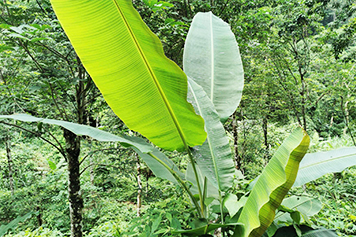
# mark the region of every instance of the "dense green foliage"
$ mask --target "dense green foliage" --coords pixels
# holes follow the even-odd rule
[[[312,138],[309,153],[356,145],[353,135],[356,129],[355,96],[356,29],[355,2],[347,0],[316,0],[250,1],[246,0],[216,1],[135,0],[134,5],[146,24],[162,41],[166,55],[183,68],[183,46],[194,15],[199,12],[211,11],[220,18],[229,23],[239,45],[245,74],[245,85],[240,106],[224,124],[234,156],[235,165],[239,170],[232,179],[233,185],[224,187],[231,195],[219,203],[209,203],[212,199],[205,199],[203,206],[209,209],[206,219],[212,222],[219,222],[224,216],[227,223],[236,223],[235,215],[244,204],[249,188],[249,180],[257,177],[285,138],[300,124]],[[129,130],[123,122],[115,116],[102,97],[71,46],[47,0],[0,1],[0,114],[27,113],[35,116],[68,121],[92,126],[117,134],[141,136]],[[134,151],[114,142],[103,143],[93,140],[88,136],[80,136],[80,168],[81,196],[84,200],[83,215],[83,231],[85,236],[177,236],[173,230],[198,228],[207,224],[196,220],[196,213],[183,187],[155,176]],[[0,156],[0,235],[13,236],[68,236],[71,232],[68,199],[67,159],[64,151],[68,142],[61,129],[44,123],[27,123],[1,119]],[[355,193],[356,172],[354,167],[338,173],[330,174],[309,183],[302,187],[295,187],[287,194],[314,198],[321,203],[321,209],[307,216],[303,211],[281,206],[276,214],[289,216],[279,222],[275,220],[265,235],[283,236],[284,231],[289,234],[311,236],[310,228],[336,229],[339,236],[356,236]],[[176,165],[179,170],[188,174],[189,157],[179,152],[164,152]],[[137,208],[138,193],[143,205]],[[195,181],[187,179],[194,187]],[[236,227],[224,227],[231,230]]]

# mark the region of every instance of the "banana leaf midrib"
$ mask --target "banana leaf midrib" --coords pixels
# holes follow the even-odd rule
[[[219,188],[219,192],[221,189],[220,180],[218,171],[217,170],[217,166],[214,152],[212,150],[211,142],[208,134],[207,139],[209,144],[209,148],[211,155],[213,159],[212,159],[214,163],[214,171],[217,181]],[[200,115],[202,114],[200,106],[197,99],[194,91],[190,84],[189,80],[188,82],[188,85],[195,100],[197,105],[198,110]],[[204,127],[206,126],[205,124]]]
[[[168,111],[176,128],[179,135],[183,143],[185,148],[188,149],[188,145],[187,145],[185,137],[176,117],[171,106],[168,101],[168,100],[157,79],[153,70],[149,64],[147,59],[139,43],[124,14],[121,9],[119,4],[117,0],[113,0],[114,3],[118,11],[118,12],[122,18],[126,28],[127,28],[128,32],[134,43],[138,52],[150,75]]]

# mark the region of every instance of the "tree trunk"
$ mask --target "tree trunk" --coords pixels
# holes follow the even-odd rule
[[[140,214],[141,209],[142,193],[142,188],[141,173],[141,169],[140,162],[139,158],[137,154],[135,154],[136,159],[137,173],[137,182],[138,186],[137,201],[137,216],[139,217],[141,213]]]
[[[246,127],[243,111],[241,107],[240,112],[240,116],[242,124],[243,137],[243,141],[240,148],[241,148],[239,154],[241,165],[242,166],[242,161],[245,161],[245,165],[247,162],[245,159],[245,155],[246,139]],[[243,169],[241,166],[240,170],[241,170],[243,174],[244,173]]]
[[[238,138],[237,123],[236,114],[237,112],[235,111],[232,118],[233,119],[232,124],[233,131],[234,143],[234,155],[235,167],[237,170],[241,170],[241,158],[239,154],[238,145]]]
[[[263,120],[263,125],[262,123],[264,138],[264,144],[267,150],[268,148],[268,121],[266,117],[264,117]]]
[[[8,166],[8,172],[9,184],[12,196],[13,194],[14,196],[14,184],[13,179],[12,162],[13,164],[11,153],[11,149],[10,138],[7,134],[5,143],[7,156]]]
[[[82,237],[82,213],[84,205],[84,202],[80,192],[80,164],[79,160],[80,150],[80,137],[76,135],[68,130],[64,129],[64,136],[66,143],[66,152],[68,167],[68,175],[69,177],[68,182],[69,204],[70,209],[71,229],[71,237]],[[90,78],[86,78],[86,73],[84,69],[78,56],[77,55],[78,76],[80,80],[76,88],[76,117],[77,123],[82,124],[86,124],[86,100],[87,94],[90,89],[92,82]],[[85,80],[87,84],[85,86]]]
[[[146,173],[146,185],[145,196],[147,199],[149,192],[149,184],[150,170],[148,169]]]
[[[268,135],[268,121],[267,116],[265,116],[263,117],[262,126],[264,138],[265,151],[264,158],[265,165],[267,165],[269,157],[269,152]]]
[[[42,226],[43,222],[42,220],[41,209],[38,205],[36,208],[36,211],[38,211],[37,218],[37,222],[39,227]]]
[[[68,177],[69,175],[68,184],[69,202],[71,225],[71,237],[82,237],[82,218],[83,200],[80,193],[80,171],[79,169],[80,165],[79,161],[80,147],[80,138],[76,135],[68,130],[64,129],[64,137],[66,141],[66,151],[68,166]]]
[[[304,78],[304,74],[302,74],[302,72],[300,72],[301,74],[300,75],[302,87],[301,95],[302,99],[301,104],[301,110],[303,123],[303,127],[306,132],[307,130],[306,113],[306,97],[305,99],[306,92],[306,88]],[[299,70],[301,71],[301,69]]]

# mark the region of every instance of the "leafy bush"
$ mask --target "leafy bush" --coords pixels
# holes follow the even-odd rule
[[[38,228],[34,230],[28,229],[20,232],[16,234],[10,234],[3,236],[6,237],[45,237],[58,237],[65,236],[63,233],[57,230],[50,229],[41,227]]]

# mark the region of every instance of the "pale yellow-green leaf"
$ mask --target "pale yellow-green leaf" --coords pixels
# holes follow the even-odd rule
[[[244,227],[238,227],[235,232],[234,237],[257,237],[261,236],[272,222],[274,218],[276,210],[289,190],[292,186],[296,178],[300,161],[301,161],[308,149],[310,140],[309,137],[302,128],[298,128],[284,141],[263,171],[253,188],[239,217],[238,222],[243,223]]]
[[[158,146],[170,150],[183,149],[187,147],[202,144],[206,138],[203,119],[195,113],[193,107],[186,101],[187,91],[187,78],[181,69],[174,63],[165,57],[161,43],[156,36],[152,33],[139,16],[138,12],[134,9],[131,0],[51,0],[52,5],[59,20],[82,62],[113,111],[122,119],[129,128],[139,132]]]

